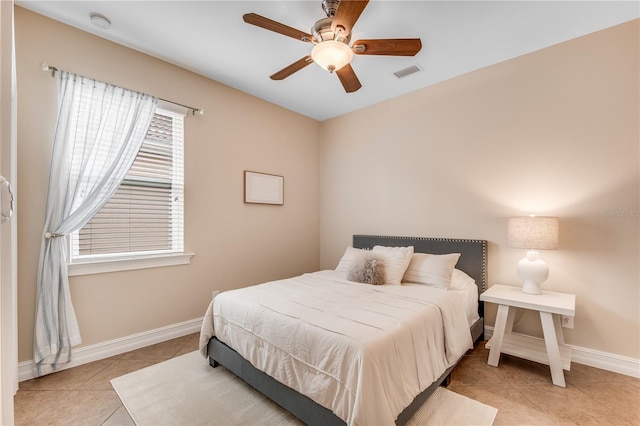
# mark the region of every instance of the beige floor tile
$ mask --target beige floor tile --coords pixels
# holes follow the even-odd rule
[[[56,391],[31,391],[19,390],[14,397],[14,420],[17,425],[25,425],[50,407],[60,403],[65,403],[62,392]]]
[[[155,364],[157,363],[154,359],[146,358],[136,358],[132,359],[121,359],[117,360],[87,381],[81,385],[78,389],[95,390],[109,390],[113,389],[110,380]]]
[[[485,348],[485,346],[487,342],[485,341],[480,341],[475,344],[473,349],[468,350],[466,354],[464,355],[469,356],[483,356],[488,357],[489,350]]]
[[[531,385],[523,395],[531,402],[533,406],[540,410],[544,410],[545,414],[558,424],[569,425],[585,425],[624,424],[615,422],[611,423],[611,411],[593,397],[581,391],[573,385],[569,385],[565,388],[551,385]]]
[[[486,364],[487,360],[483,357],[477,356],[465,356],[456,367],[453,371],[451,377],[460,385],[498,384],[502,383],[500,377],[497,373],[495,367],[491,367]]]
[[[119,407],[101,426],[135,426],[134,422],[131,418],[124,406]]]
[[[182,355],[198,350],[199,344],[199,333],[196,333],[180,338],[184,345],[174,356],[178,356]]]
[[[135,350],[113,357],[111,359],[120,360],[145,359],[155,360],[157,362],[166,360],[174,356],[177,352],[181,350],[185,344],[184,341],[179,338],[156,344]]]
[[[193,334],[186,335],[176,339],[173,339],[177,342],[193,348],[193,350],[197,350],[199,343],[200,333],[191,333]]]
[[[108,391],[82,390],[84,391],[62,391],[64,403],[60,402],[49,407],[36,417],[29,422],[28,425],[56,425],[75,426],[100,425],[105,421],[121,406],[121,402],[114,390]]]
[[[76,389],[113,363],[113,359],[111,358],[93,362],[54,373],[35,379],[20,382],[19,389],[24,390],[72,390]]]
[[[550,368],[546,365],[503,354],[497,367],[493,367],[501,381],[507,381],[513,384],[552,384]],[[484,360],[486,364],[488,358]]]
[[[640,385],[636,383],[629,383],[624,382],[620,383],[607,384],[599,383],[579,383],[574,386],[587,395],[598,403],[604,406],[607,411],[607,418],[614,424],[621,424],[640,425]]]

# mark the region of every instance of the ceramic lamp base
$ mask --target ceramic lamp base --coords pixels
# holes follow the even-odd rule
[[[548,278],[549,270],[545,262],[538,258],[538,251],[531,250],[527,252],[527,256],[518,262],[516,269],[519,277],[524,281],[522,289],[523,293],[534,294],[538,295],[542,294],[541,285]]]

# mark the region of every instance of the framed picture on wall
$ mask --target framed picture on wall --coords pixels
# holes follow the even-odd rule
[[[267,204],[280,205],[284,205],[284,176],[248,171],[244,171],[244,187],[245,191],[244,198],[245,203]]]

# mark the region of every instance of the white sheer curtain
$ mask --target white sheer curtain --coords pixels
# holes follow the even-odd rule
[[[59,109],[51,162],[48,194],[38,276],[36,316],[34,335],[34,359],[37,376],[54,371],[58,364],[69,362],[71,358],[71,347],[81,343],[79,328],[71,301],[67,270],[68,248],[66,235],[83,227],[114,193],[130,168],[146,135],[158,101],[151,96],[135,92],[60,70],[58,78],[59,98]]]

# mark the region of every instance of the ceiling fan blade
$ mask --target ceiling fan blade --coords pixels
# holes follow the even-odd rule
[[[348,36],[356,22],[367,5],[370,0],[341,0],[332,22],[332,30],[335,32],[338,27],[342,27],[345,32],[344,37]]]
[[[353,43],[352,49],[356,54],[373,55],[411,56],[415,55],[421,50],[422,44],[420,38],[413,38],[411,39],[384,39],[362,40],[358,40]]]
[[[310,55],[308,55],[286,67],[270,76],[271,79],[276,80],[282,80],[305,67],[310,64],[314,62]]]
[[[349,63],[343,67],[337,70],[336,73],[346,92],[351,93],[359,90],[362,86],[353,69]]]
[[[309,34],[278,22],[254,13],[249,13],[244,15],[243,16],[243,20],[247,23],[287,36],[306,42],[311,42],[312,36]]]

